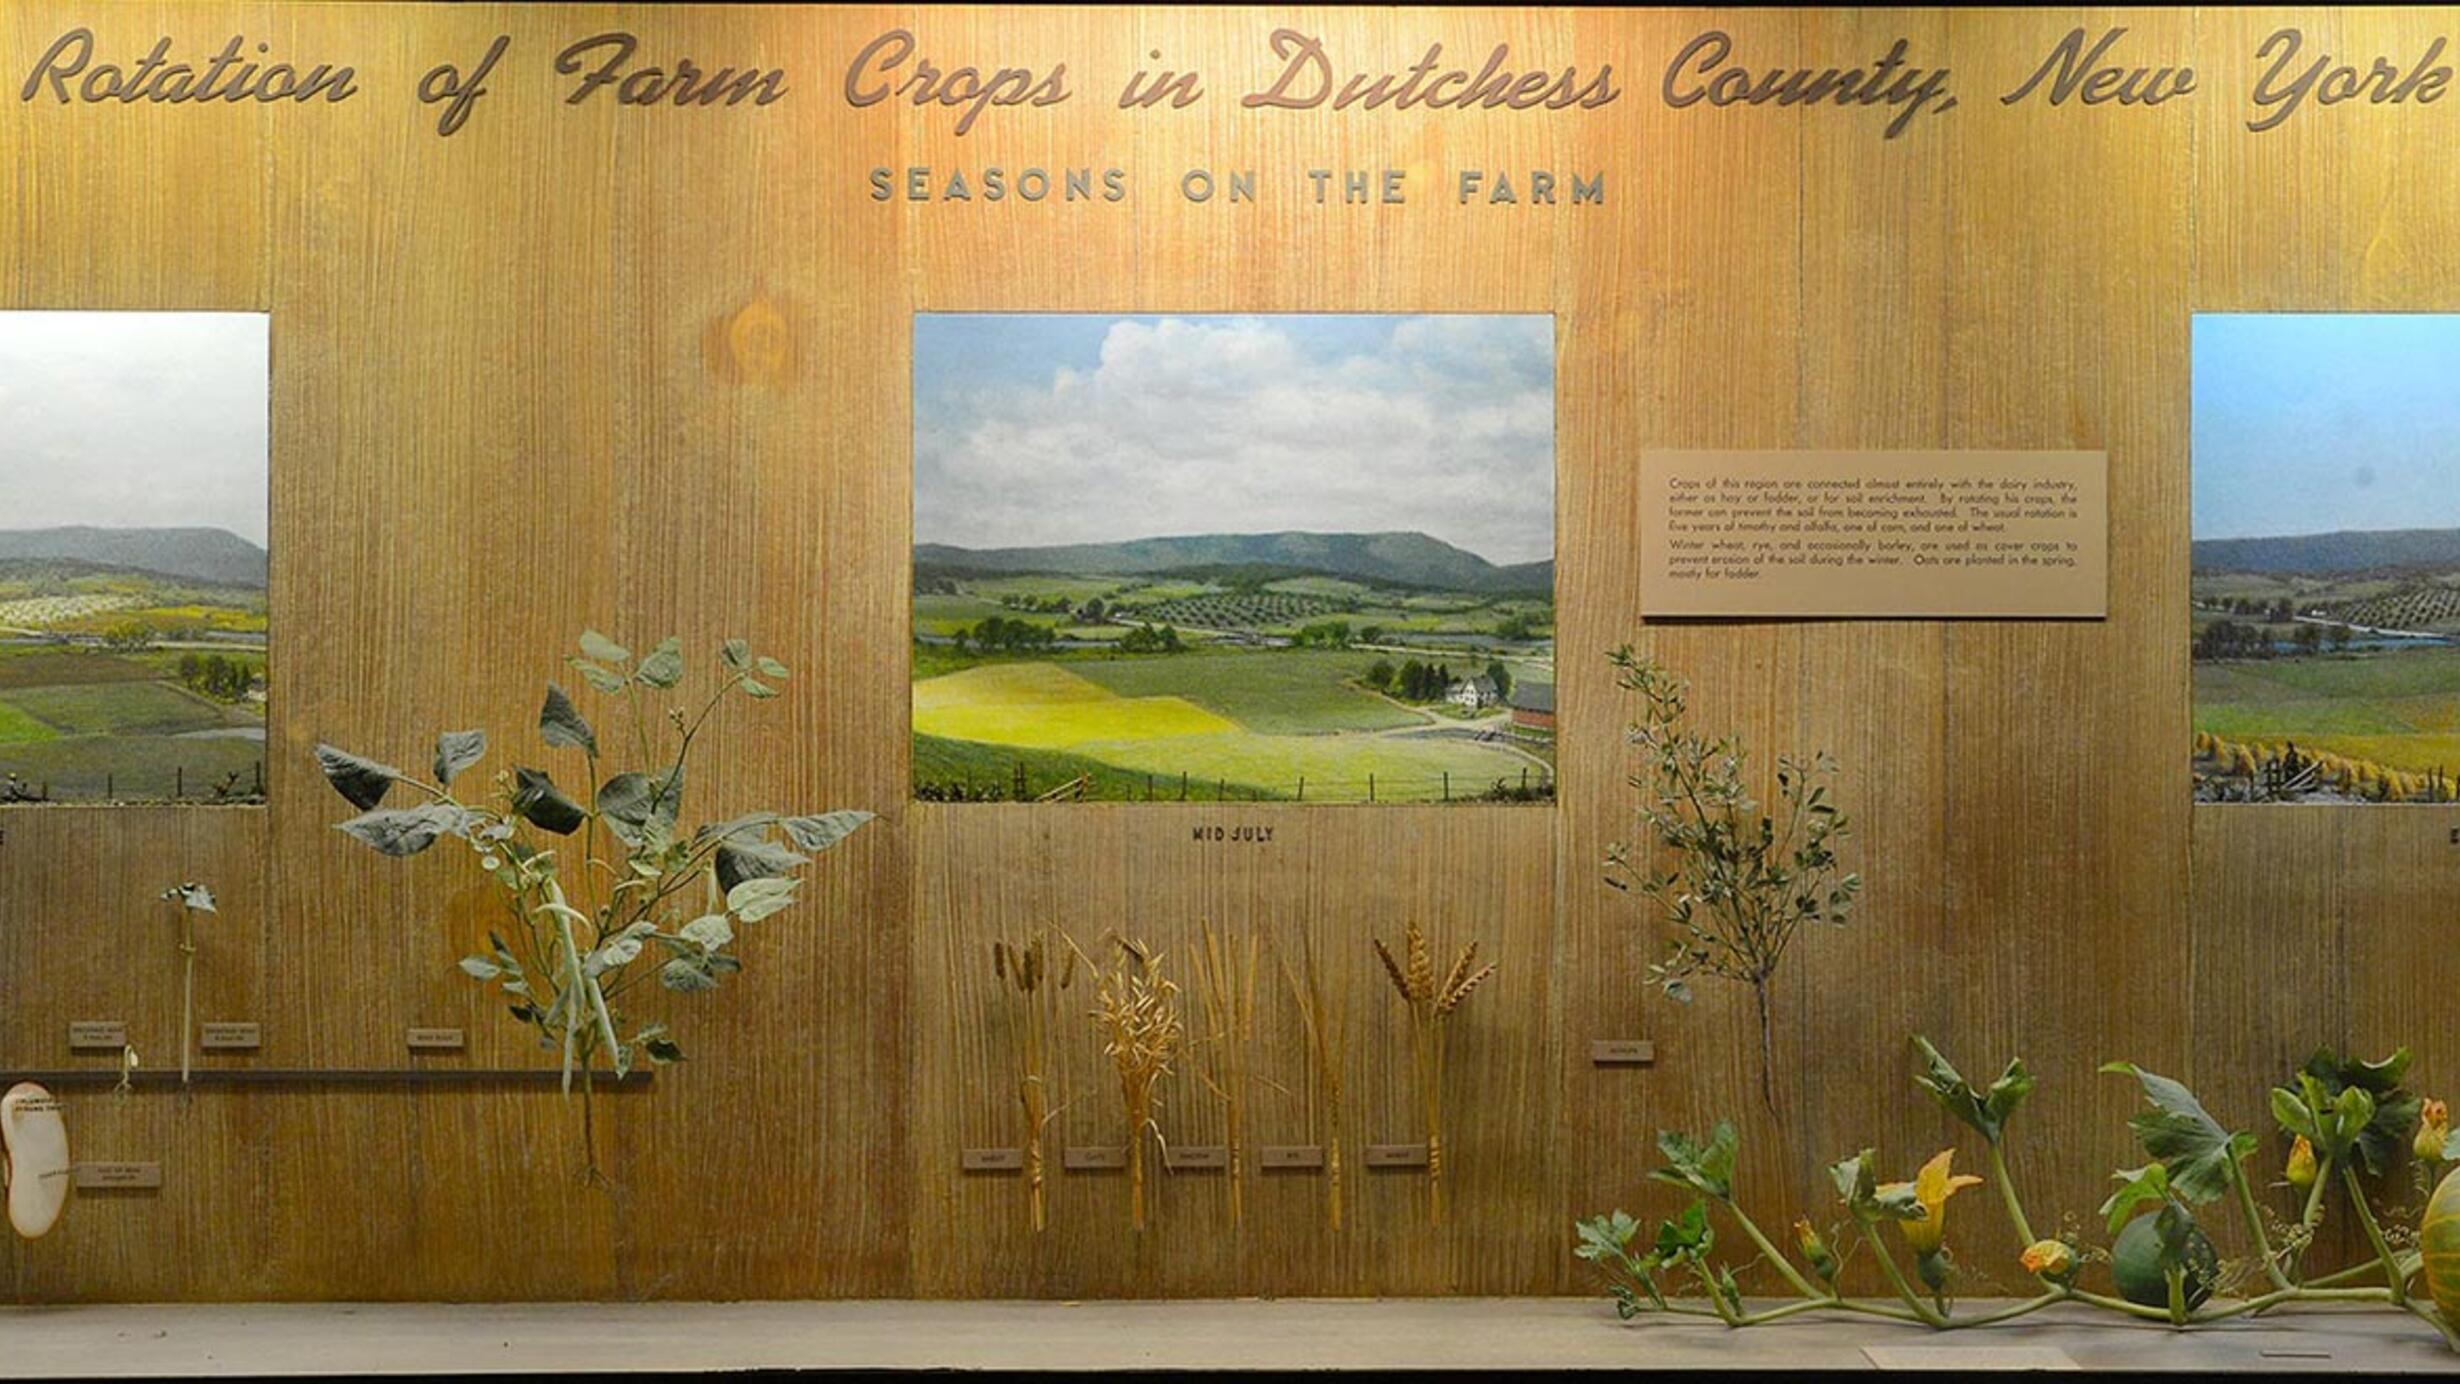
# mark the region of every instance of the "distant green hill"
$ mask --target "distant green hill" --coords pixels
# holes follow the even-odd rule
[[[1554,563],[1550,560],[1500,567],[1471,552],[1418,532],[1352,533],[1281,532],[1264,534],[1216,534],[1153,538],[1110,543],[990,549],[923,543],[915,547],[916,568],[983,573],[1014,573],[1139,575],[1203,569],[1259,569],[1296,571],[1424,588],[1499,594],[1551,595]]]
[[[2191,546],[2192,568],[2199,573],[2233,572],[2310,574],[2365,571],[2394,568],[2460,566],[2460,528],[2341,532],[2194,541]]]
[[[113,528],[66,526],[31,530],[0,530],[0,562],[69,562],[101,567],[131,569],[213,585],[262,589],[267,585],[268,556],[266,550],[222,528]]]

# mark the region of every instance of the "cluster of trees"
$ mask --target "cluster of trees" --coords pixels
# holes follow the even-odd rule
[[[1297,647],[1347,648],[1352,642],[1352,627],[1346,619],[1310,623],[1301,627],[1293,638]]]
[[[1146,623],[1128,631],[1118,642],[1119,650],[1128,653],[1178,653],[1185,647],[1176,628],[1167,624],[1158,626]]]
[[[1447,665],[1429,664],[1411,658],[1396,669],[1389,661],[1378,660],[1365,674],[1368,685],[1404,701],[1423,702],[1441,700],[1454,682]]]
[[[129,652],[140,651],[150,647],[159,634],[151,625],[136,621],[120,621],[108,625],[101,634],[102,643],[111,650]]]
[[[2242,623],[2224,617],[2207,626],[2195,637],[2192,656],[2198,659],[2271,658],[2279,652],[2273,639],[2263,625]],[[2328,627],[2312,623],[2297,624],[2290,638],[2295,653],[2312,655],[2321,652],[2327,644],[2335,651],[2346,650],[2351,640],[2351,632],[2346,625],[2335,624]]]
[[[1038,598],[1031,595],[1019,595],[1013,594],[1001,597],[1000,603],[1004,608],[1036,613],[1049,613],[1068,614],[1074,612],[1074,604],[1065,594],[1055,594]]]
[[[1050,649],[1055,641],[1054,627],[1043,623],[991,615],[968,629],[961,629],[955,636],[956,647],[961,652],[977,649],[987,652],[1036,652]]]
[[[217,701],[234,703],[244,700],[256,681],[256,671],[247,661],[217,653],[202,654],[191,652],[183,655],[176,666],[176,675],[181,685],[192,691]]]
[[[2285,596],[2268,601],[2255,597],[2235,597],[2204,602],[2207,608],[2227,610],[2233,614],[2260,618],[2275,624],[2288,624],[2296,614],[2292,600]]]

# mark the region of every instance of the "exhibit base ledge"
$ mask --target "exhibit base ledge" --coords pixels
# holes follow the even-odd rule
[[[166,1304],[0,1307],[0,1378],[222,1374],[696,1373],[717,1370],[959,1369],[1100,1370],[1131,1369],[1735,1369],[1764,1370],[2027,1369],[2359,1372],[2460,1370],[2460,1358],[2414,1317],[2379,1310],[2313,1308],[2180,1332],[2084,1310],[2052,1309],[2004,1326],[1941,1335],[1862,1317],[1807,1317],[1742,1331],[1691,1318],[1619,1322],[1609,1305],[1593,1299],[1446,1299],[1223,1301],[883,1301],[702,1303]]]

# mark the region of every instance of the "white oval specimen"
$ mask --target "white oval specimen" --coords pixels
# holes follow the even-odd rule
[[[40,1238],[56,1224],[67,1198],[71,1169],[64,1123],[56,1097],[37,1084],[19,1083],[0,1096],[0,1148],[6,1151],[0,1162],[0,1174],[5,1174],[10,1222],[27,1239]]]

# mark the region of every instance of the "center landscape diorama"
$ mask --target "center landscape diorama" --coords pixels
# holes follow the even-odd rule
[[[946,801],[1550,802],[1554,781],[1553,330],[1548,316],[1115,317],[1078,315],[925,314],[915,318],[915,544],[913,616],[913,780],[917,798]]]

